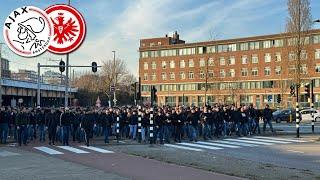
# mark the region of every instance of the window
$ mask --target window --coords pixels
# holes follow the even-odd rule
[[[230,69],[229,72],[229,77],[235,77],[235,70],[234,69]]]
[[[174,56],[178,55],[177,54],[177,50],[175,49],[171,49],[173,50],[161,50],[160,53],[161,57]]]
[[[141,52],[141,58],[147,58],[148,56],[148,51],[144,51],[146,52]]]
[[[174,80],[175,79],[175,75],[174,72],[170,72],[170,80]]]
[[[301,67],[301,71],[300,69],[302,75],[303,74],[307,74],[308,69],[307,71],[307,65],[306,64],[302,64]]]
[[[276,76],[277,75],[281,75],[281,67],[280,66],[276,66],[275,71]]]
[[[228,45],[218,45],[218,52],[228,52]]]
[[[271,74],[271,68],[269,67],[265,67],[264,70],[264,75],[266,76],[270,76]]]
[[[184,60],[180,60],[180,68],[185,68],[185,61]]]
[[[220,65],[225,65],[225,61],[224,57],[220,57]]]
[[[320,49],[316,49],[315,52],[315,59],[320,59]]]
[[[265,62],[271,62],[271,57],[270,53],[265,53],[265,58],[264,56]]]
[[[209,58],[208,63],[209,66],[214,66],[214,59],[213,58]]]
[[[146,62],[144,62],[144,70],[148,70],[148,63]]]
[[[242,68],[241,71],[241,76],[245,77],[248,76],[248,69],[246,68]]]
[[[263,41],[263,48],[270,48],[271,46],[271,41],[269,40],[265,41]]]
[[[148,79],[148,75],[149,74],[145,73],[144,74],[143,80],[147,81]]]
[[[200,71],[200,79],[204,79],[205,78],[205,74],[204,71]]]
[[[224,69],[220,69],[220,77],[224,78],[225,76],[225,70]]]
[[[154,61],[153,60],[151,64],[152,68],[152,69],[156,69],[156,62]]]
[[[161,75],[162,80],[166,80],[167,78],[166,73],[164,72],[162,72]]]
[[[289,69],[289,74],[295,74],[296,73],[296,69],[295,65],[289,65],[288,71]]]
[[[214,76],[214,71],[213,70],[209,70],[208,72],[208,76],[209,78],[213,78]]]
[[[198,54],[204,54],[205,50],[204,51],[205,47],[198,47]]]
[[[252,76],[258,76],[258,68],[252,68],[252,73],[251,71]]]
[[[307,58],[307,54],[306,50],[302,50],[301,53],[301,60],[306,60]]]
[[[152,81],[155,81],[156,79],[156,73],[152,73],[151,77]]]
[[[290,52],[289,53],[289,61],[297,60],[296,59],[296,54],[292,51]]]
[[[315,72],[318,73],[320,73],[320,64],[316,64],[315,68]]]
[[[190,79],[194,79],[194,75],[193,71],[190,71],[188,74],[188,78]]]
[[[152,57],[158,57],[158,51],[150,51],[151,58]]]
[[[205,59],[201,58],[200,61],[199,65],[200,67],[204,67],[206,63],[205,64]]]
[[[184,80],[185,78],[185,72],[180,72],[180,79]]]
[[[278,39],[273,41],[273,46],[276,47],[283,47],[283,39]]]
[[[253,56],[252,54],[252,63],[255,64],[253,63],[258,63],[258,55],[254,54]]]
[[[235,63],[235,57],[234,56],[230,56],[228,63],[230,65],[234,65]]]
[[[255,42],[249,42],[249,44],[250,50],[254,50],[259,49],[259,42],[257,41]]]
[[[175,68],[175,63],[172,59],[170,62],[170,68]]]
[[[183,49],[179,49],[179,55],[190,55],[195,54],[195,52],[196,48],[185,48]]]
[[[280,52],[276,52],[275,57],[276,62],[280,62],[281,60],[281,53]]]
[[[166,69],[166,65],[167,67],[166,62],[166,61],[162,61],[162,69]]]
[[[243,51],[248,50],[248,43],[240,43],[240,50]]]
[[[241,58],[242,65],[243,64],[248,64],[248,60],[247,55],[243,55]]]
[[[214,46],[209,46],[206,48],[208,54],[209,53],[215,53],[216,51],[216,47]]]
[[[237,50],[236,47],[237,47],[236,44],[229,44],[228,47],[228,51],[236,51]]]
[[[319,44],[320,42],[320,35],[316,35],[314,36],[313,37],[313,43],[315,44]]]
[[[193,59],[190,59],[189,62],[189,67],[194,67],[194,63]]]

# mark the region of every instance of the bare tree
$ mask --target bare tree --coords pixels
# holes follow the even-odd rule
[[[289,60],[293,57],[294,61],[289,61],[289,64],[290,65],[295,67],[295,71],[289,71],[289,76],[293,81],[299,87],[302,82],[302,80],[305,76],[303,71],[302,60],[306,57],[303,57],[304,53],[302,52],[306,51],[309,45],[309,40],[308,33],[311,28],[312,24],[312,20],[310,4],[309,0],[288,0],[288,13],[289,15],[287,19],[286,30],[288,34],[288,41],[287,45],[289,52],[290,56],[289,54]],[[299,102],[299,98],[297,98],[298,104]],[[299,97],[299,94],[296,95]]]

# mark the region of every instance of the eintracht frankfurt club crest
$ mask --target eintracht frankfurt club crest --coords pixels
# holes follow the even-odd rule
[[[32,57],[40,55],[48,49],[53,33],[53,27],[51,21],[43,10],[33,6],[26,6],[16,9],[9,15],[5,21],[3,31],[4,38],[8,46],[12,51],[21,56],[26,57]]]
[[[81,44],[84,39],[86,32],[85,22],[81,14],[74,8],[70,6],[60,4],[62,5],[54,5],[49,7],[45,10],[49,17],[52,22],[54,29],[53,39],[48,49],[51,52],[59,54],[64,54],[69,53],[77,49]]]

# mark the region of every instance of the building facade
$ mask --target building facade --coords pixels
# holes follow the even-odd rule
[[[139,76],[141,77],[142,101],[146,102],[150,101],[150,94],[151,86],[155,84],[157,91],[157,101],[158,105],[188,105],[203,106],[207,101],[207,104],[220,103],[248,104],[251,103],[261,109],[266,104],[276,107],[295,107],[296,98],[290,94],[290,86],[294,83],[295,73],[300,66],[302,84],[299,95],[300,101],[302,106],[308,106],[308,99],[304,90],[304,84],[310,83],[311,78],[315,80],[315,87],[314,87],[316,107],[320,107],[320,29],[310,31],[305,39],[305,45],[300,55],[300,63],[297,67],[297,57],[295,49],[295,45],[296,39],[287,34],[276,34],[243,38],[191,43],[185,43],[185,41],[179,39],[179,35],[176,31],[171,38],[167,36],[159,38],[144,39],[140,40]],[[279,95],[281,96],[281,103],[276,102]]]
[[[23,69],[19,69],[18,72],[12,72],[11,74],[11,78],[15,80],[18,80],[32,82],[37,82],[38,80],[38,75],[36,71]]]

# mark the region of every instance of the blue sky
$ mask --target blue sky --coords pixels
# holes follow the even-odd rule
[[[140,38],[159,37],[177,30],[181,38],[187,42],[204,41],[212,39],[225,39],[267,34],[278,33],[284,31],[287,14],[287,0],[91,0],[71,0],[71,5],[77,8],[83,15],[87,24],[87,33],[85,41],[79,49],[70,55],[70,60],[71,64],[90,65],[92,60],[100,63],[105,60],[112,58],[112,51],[116,50],[116,56],[126,61],[129,69],[133,74],[137,75],[138,69],[138,60],[139,56],[138,52],[139,42]],[[10,59],[11,63],[11,69],[16,70],[20,68],[35,69],[38,62],[42,64],[52,64],[48,59],[57,59],[66,57],[64,56],[58,56],[48,52],[36,58],[22,58],[12,53],[6,46],[3,51],[4,56]],[[0,13],[0,21],[3,25],[5,19],[11,11],[19,7],[27,5],[32,5],[44,9],[50,5],[61,3],[67,3],[67,0],[47,0],[43,1],[27,0],[1,0]],[[312,11],[312,15],[314,19],[320,19],[320,0],[310,0]],[[313,28],[320,28],[320,24],[316,24]],[[4,42],[1,34],[0,42]]]

